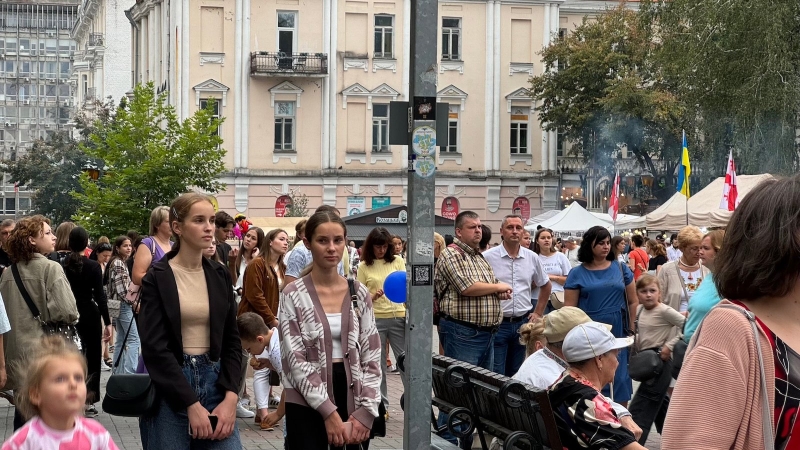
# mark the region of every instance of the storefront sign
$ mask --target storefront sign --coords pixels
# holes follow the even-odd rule
[[[443,200],[441,211],[441,216],[451,220],[455,220],[460,208],[458,199],[454,197],[448,197]]]
[[[377,197],[372,197],[372,209],[376,209],[385,207],[390,206],[391,202],[391,198],[387,196],[379,196]]]
[[[288,208],[292,203],[291,197],[284,195],[277,198],[275,205],[275,217],[285,217]]]
[[[399,210],[398,217],[394,218],[376,217],[375,220],[377,224],[403,224],[407,223],[407,212],[404,210]]]
[[[348,197],[346,207],[347,216],[358,214],[366,211],[366,201],[365,197]]]
[[[530,217],[530,203],[527,197],[519,197],[514,200],[512,207],[512,213],[516,214],[521,216],[523,220],[523,225]]]

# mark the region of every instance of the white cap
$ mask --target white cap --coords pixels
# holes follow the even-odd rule
[[[588,360],[602,355],[612,350],[624,348],[631,346],[634,341],[633,337],[621,338],[615,338],[613,334],[602,324],[595,322],[588,322],[574,327],[566,336],[562,345],[562,351],[566,361],[570,363]]]

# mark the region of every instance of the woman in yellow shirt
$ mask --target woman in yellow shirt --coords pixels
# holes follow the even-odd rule
[[[382,353],[381,357],[382,371],[381,394],[384,405],[388,412],[388,400],[386,379],[387,367],[386,362],[387,338],[396,356],[405,351],[405,304],[392,302],[384,295],[383,284],[388,275],[396,271],[406,271],[405,262],[401,256],[395,254],[388,248],[392,242],[392,236],[384,227],[377,227],[370,232],[363,245],[362,250],[361,261],[358,267],[357,276],[358,281],[367,287],[372,297],[377,328],[380,336]],[[403,382],[405,386],[405,379],[403,375]]]

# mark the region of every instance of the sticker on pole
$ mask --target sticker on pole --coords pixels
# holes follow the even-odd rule
[[[416,175],[423,178],[427,178],[433,176],[436,170],[435,162],[432,156],[421,156],[413,160],[413,168]]]
[[[412,265],[412,286],[429,286],[433,284],[433,265]]]
[[[412,150],[416,155],[423,156],[427,156],[434,155],[436,150],[436,130],[430,126],[425,125],[414,128],[412,135]]]

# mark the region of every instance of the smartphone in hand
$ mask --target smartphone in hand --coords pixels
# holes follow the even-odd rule
[[[345,422],[343,423],[344,427],[344,435],[345,443],[347,443],[351,442],[353,431],[353,426],[352,422]]]
[[[212,432],[216,430],[216,427],[218,423],[218,417],[215,415],[209,415],[208,417],[211,425],[212,431]],[[188,426],[188,433],[191,437],[193,434],[192,428],[191,426],[191,422]]]

